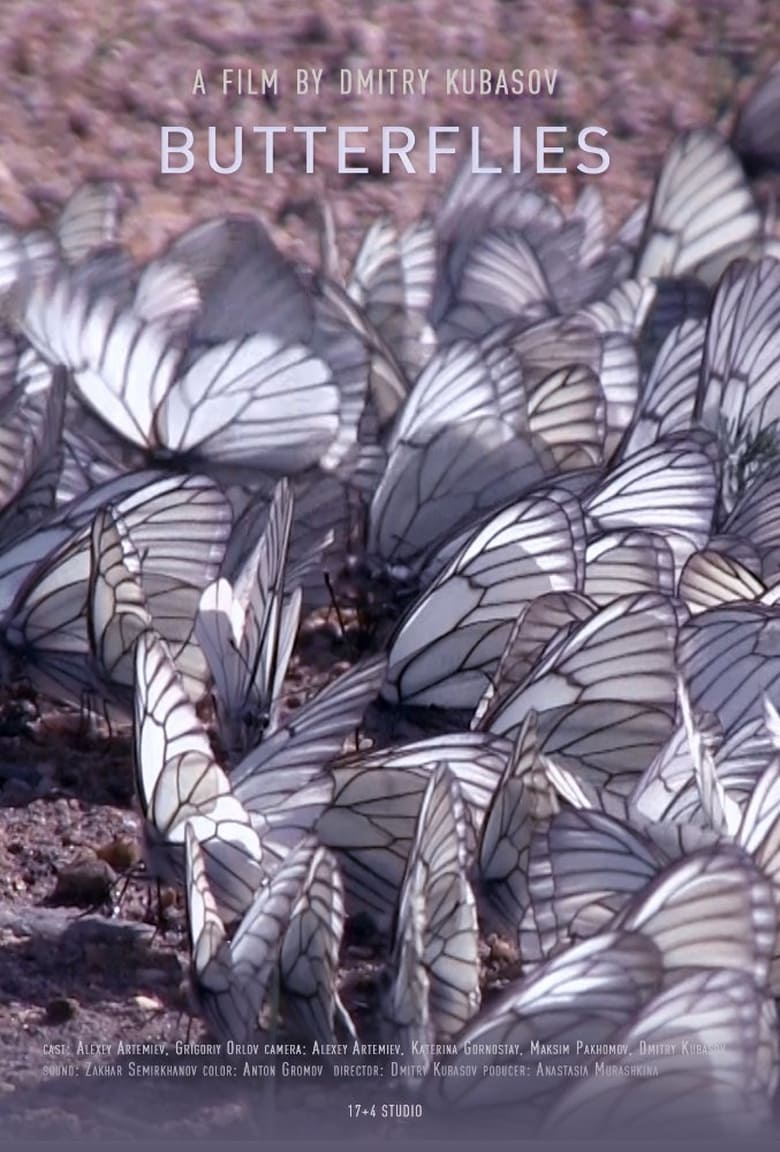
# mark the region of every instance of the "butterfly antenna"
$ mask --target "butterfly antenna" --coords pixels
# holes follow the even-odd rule
[[[335,593],[330,574],[327,570],[324,574],[325,583],[330,597],[332,607],[335,612],[341,634],[341,639],[346,639],[346,628]]]

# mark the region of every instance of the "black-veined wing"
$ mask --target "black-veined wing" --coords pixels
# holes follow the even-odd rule
[[[669,149],[657,179],[634,271],[636,277],[657,277],[667,275],[695,274],[708,283],[713,283],[731,259],[741,254],[761,233],[761,217],[739,161],[722,137],[712,129],[697,129],[679,136]]]
[[[90,572],[90,543],[87,533],[76,535],[38,562],[29,565],[4,611],[0,628],[4,659],[18,666],[16,670],[33,682],[39,691],[55,700],[81,703],[85,695],[98,687],[95,681],[95,670],[90,659],[87,625],[87,603]]]
[[[578,318],[595,324],[597,331],[602,334],[613,333],[631,337],[637,337],[653,304],[657,290],[654,282],[645,280],[626,279],[616,283],[602,299],[590,304],[579,312]]]
[[[157,571],[147,562],[145,572],[127,526],[115,507],[108,506],[96,514],[90,534],[90,555],[86,618],[89,651],[101,691],[112,699],[118,693],[118,703],[129,706],[133,684],[134,645],[139,633],[153,627],[168,644],[188,695],[195,703],[204,697],[209,681],[208,665],[194,635],[193,618],[200,592],[198,588],[170,574]]]
[[[535,709],[539,717],[540,750],[562,761],[576,774],[621,794],[628,792],[670,734],[674,721],[676,685],[675,650],[677,623],[673,602],[655,594],[618,598],[558,640],[550,643],[524,683],[498,696],[482,725],[504,736],[516,732],[529,708]]]
[[[64,426],[62,435],[63,465],[56,491],[56,505],[61,508],[84,497],[91,489],[125,474],[145,469],[147,457],[143,449],[131,444],[88,408],[70,388],[66,395]]]
[[[633,421],[621,446],[621,456],[626,459],[671,433],[686,431],[691,427],[696,401],[696,395],[705,343],[706,326],[703,320],[688,319],[673,327],[662,343],[652,365]]]
[[[460,708],[475,708],[500,659],[519,611],[538,596],[551,591],[579,590],[583,575],[584,525],[579,502],[567,493],[553,490],[548,495],[519,501],[507,507],[480,526],[403,618],[390,643],[387,680],[382,693],[384,700],[415,705]]]
[[[301,586],[303,611],[332,604],[332,597],[327,588],[326,574],[339,572],[345,557],[352,549],[351,535],[355,516],[353,490],[338,477],[317,471],[304,473],[293,482],[294,512],[288,554],[286,581],[288,592]],[[251,554],[267,524],[274,483],[269,479],[267,483],[236,486],[228,489],[231,501],[236,511],[236,519],[219,573],[233,585],[249,562]]]
[[[776,700],[780,689],[780,657],[776,640],[780,634],[780,612],[776,607],[759,603],[735,604],[708,609],[694,616],[681,628],[677,653],[680,670],[685,679],[694,708],[716,714],[725,734],[763,715],[763,695]]]
[[[189,821],[205,855],[208,877],[221,919],[231,922],[245,913],[264,878],[263,855],[260,840],[243,805],[233,794],[229,780],[216,761],[205,729],[185,691],[166,644],[152,631],[140,635],[135,648],[134,759],[136,788],[144,820],[144,853],[151,875],[180,885],[184,878],[184,831]]]
[[[531,710],[523,723],[484,817],[480,833],[475,871],[481,917],[494,929],[515,935],[529,903],[528,882],[528,858],[529,846],[536,826],[552,817],[559,809],[557,797],[548,780],[538,756],[536,714]]]
[[[345,302],[336,284],[318,284],[282,254],[258,219],[248,216],[230,215],[205,222],[187,231],[169,247],[164,260],[190,271],[202,302],[191,331],[196,342],[212,346],[249,339],[256,335],[310,352],[307,366],[326,365],[328,381],[336,388],[337,396],[330,395],[331,415],[336,414],[334,433],[319,461],[328,469],[339,468],[355,447],[358,426],[363,412],[370,369],[369,354],[353,318],[344,314]],[[315,405],[326,400],[321,386],[310,398],[307,415],[314,416]],[[293,473],[301,469],[290,464],[277,468],[281,473]],[[324,421],[316,434],[325,442]]]
[[[421,803],[434,764],[444,761],[459,782],[473,828],[467,831],[468,853],[473,854],[475,843],[474,831],[481,823],[511,749],[510,743],[486,733],[457,733],[351,756],[325,770],[332,781],[330,796],[319,812],[315,828],[320,841],[336,852],[345,885],[348,913],[366,912],[382,930],[388,927],[394,912],[412,844]]]
[[[607,928],[614,916],[670,862],[670,858],[642,832],[615,818],[598,811],[565,809],[551,815],[548,821],[532,830],[527,851],[527,906],[516,928],[521,958],[529,966],[562,951],[572,943],[588,938]]]
[[[106,181],[86,181],[70,196],[63,207],[56,222],[55,235],[64,258],[68,264],[77,265],[98,250],[116,242],[125,199],[121,188],[117,183]]]
[[[736,840],[752,857],[756,864],[772,884],[780,923],[780,760],[776,755],[759,777],[744,809],[742,820],[735,836]],[[772,993],[776,996],[780,993],[780,932],[775,943],[771,974]]]
[[[332,780],[329,801],[321,807],[316,819],[316,832],[320,841],[336,853],[344,882],[348,915],[366,913],[380,930],[387,930],[390,926],[397,902],[428,777],[405,768],[385,767],[364,768],[357,764],[332,767],[325,774]]]
[[[80,532],[86,540],[96,512],[107,506],[114,506],[130,534],[143,569],[175,577],[201,589],[216,577],[230,530],[232,514],[229,502],[215,483],[206,477],[195,475],[173,475],[152,471],[144,471],[115,477],[91,489],[76,501],[62,508],[3,552],[0,558],[0,603],[7,605],[36,566]]]
[[[526,681],[539,661],[548,644],[562,642],[562,638],[594,614],[597,607],[583,595],[573,592],[551,592],[538,597],[521,611],[512,628],[492,682],[486,688],[474,714],[471,728],[486,728],[490,726],[490,718],[509,692]]]
[[[199,838],[196,821],[186,820],[184,827],[184,840],[188,921],[191,955],[191,983],[197,1005],[216,1038],[240,1043],[257,1039],[260,1012],[270,991],[292,910],[304,891],[317,845],[313,837],[301,842],[266,885],[260,886],[254,891],[232,938],[228,939],[217,898],[214,893],[209,858]]]
[[[518,230],[505,227],[492,229],[470,242],[467,251],[461,251],[457,245],[438,282],[431,310],[431,320],[439,344],[444,345],[460,339],[480,339],[501,323],[522,317],[528,322],[543,320],[557,313],[552,291],[542,264],[534,248]]]
[[[661,955],[664,972],[672,980],[691,969],[702,968],[737,971],[751,977],[758,989],[767,989],[776,936],[776,911],[771,885],[744,851],[734,845],[724,844],[694,852],[669,866],[618,914],[612,925],[624,931],[641,932],[655,943]]]
[[[428,1040],[429,1028],[424,1028],[421,1035],[405,1004],[410,997],[399,980],[410,979],[414,990],[419,982],[413,967],[421,962],[427,973],[430,1032],[447,1039],[462,1028],[480,1006],[477,909],[467,875],[467,814],[457,781],[445,764],[437,765],[426,787],[402,884],[394,929],[394,942],[390,964],[394,974],[393,987],[385,1005],[392,1018],[396,1001],[400,1002],[399,1020],[406,1051]],[[415,1003],[418,997],[413,992],[410,1002]]]
[[[360,403],[360,411],[356,410],[359,447],[349,452],[342,472],[354,483],[370,484],[371,469],[377,469],[384,460],[384,451],[380,443],[382,431],[404,400],[409,390],[409,382],[395,355],[393,348],[349,295],[337,283],[322,279],[319,286],[323,297],[322,313],[326,306],[330,326],[336,334],[338,322],[353,332],[356,339],[352,346],[346,341],[342,350],[341,379],[344,379],[343,368],[351,367],[352,377],[342,395],[351,395],[356,405]],[[359,392],[362,371],[368,386]]]
[[[717,833],[698,824],[670,819],[654,819],[645,815],[631,797],[618,796],[602,791],[585,781],[576,779],[570,771],[546,755],[543,760],[547,777],[559,796],[575,810],[597,813],[609,817],[643,837],[668,860],[679,859],[693,851],[719,843],[721,838]]]
[[[771,582],[780,574],[780,465],[769,461],[747,485],[722,527],[723,532],[749,541],[761,558],[761,575],[764,581]]]
[[[385,675],[386,657],[382,654],[359,662],[318,692],[288,717],[286,721],[246,755],[230,772],[231,783],[236,795],[250,812],[262,822],[265,815],[315,777],[323,767],[339,755],[348,736],[359,728],[366,708],[377,693]]]
[[[615,1036],[604,1059],[596,1064],[591,1076],[569,1087],[554,1106],[543,1127],[544,1135],[611,1136],[646,1135],[651,1129],[659,1138],[763,1132],[771,1113],[770,1101],[777,1079],[778,1041],[775,1005],[740,972],[704,970],[690,975],[662,991],[641,1009],[638,1019]]]
[[[584,505],[588,520],[602,532],[630,528],[657,532],[666,538],[673,552],[678,573],[690,553],[705,546],[711,532],[717,496],[716,456],[713,444],[707,437],[684,433],[668,436],[636,452],[611,471]]]
[[[646,593],[658,593],[668,596],[674,595],[674,557],[663,536],[658,533],[625,530],[595,537],[588,544],[585,554],[585,578],[582,592],[597,606],[608,604],[619,596]]]
[[[599,378],[606,404],[606,425],[602,455],[603,460],[609,460],[618,446],[635,413],[640,393],[641,377],[638,353],[635,340],[626,334],[609,332],[602,336],[602,352]]]
[[[72,272],[63,266],[32,280],[17,302],[17,323],[36,350],[50,362],[60,364],[70,371],[72,383],[85,405],[128,442],[143,449],[155,449],[154,414],[177,374],[181,354],[163,324],[145,321],[109,292],[98,292],[89,284],[79,284]]]
[[[456,1037],[459,1052],[446,1063],[460,1068],[477,1063],[477,1074],[428,1075],[429,1101],[440,1107],[505,1107],[528,1111],[526,1119],[538,1121],[549,1110],[550,1100],[579,1068],[593,1063],[592,1052],[611,1038],[618,1029],[630,1023],[659,987],[662,978],[660,956],[653,943],[636,933],[610,932],[580,943],[547,962],[528,977],[509,986]],[[526,1076],[501,1075],[505,1066],[526,1066]]]
[[[278,702],[298,628],[301,594],[297,590],[285,598],[285,578],[293,512],[292,492],[286,481],[281,481],[275,490],[264,531],[232,587],[225,577],[208,586],[202,594],[195,623],[195,630],[213,676],[215,701],[221,741],[231,761],[237,761],[260,741],[264,732],[275,727],[274,704]]]
[[[280,975],[286,1010],[305,1034],[326,1044],[336,1041],[337,1030],[356,1039],[354,1025],[338,994],[337,988],[339,956],[345,921],[343,886],[336,861],[327,849],[318,846],[312,857],[302,891],[291,909],[288,927],[284,934],[280,955]]]
[[[413,379],[423,367],[425,360],[434,350],[433,332],[426,334],[427,320],[436,274],[436,252],[432,225],[424,219],[400,234],[388,218],[380,218],[370,227],[364,238],[354,263],[347,290],[388,345],[396,351],[407,378]],[[397,382],[383,380],[379,387],[372,386],[372,395],[382,426],[391,418],[404,399],[408,386],[399,393]]]
[[[668,743],[644,774],[632,796],[632,801],[645,818],[652,820],[674,821],[680,827],[710,827],[711,820],[703,802],[698,770],[692,758],[686,724],[681,723]],[[717,778],[728,799],[728,807],[733,813],[733,804],[744,810],[760,776],[770,763],[778,749],[778,740],[765,713],[735,727],[725,738],[717,718],[710,713],[696,715],[696,730],[711,756]],[[733,832],[734,818],[731,814],[728,821]],[[765,698],[765,710],[771,707]]]
[[[615,396],[614,387],[620,388],[610,340],[599,333],[593,320],[584,315],[554,317],[527,327],[511,321],[498,327],[481,341],[482,348],[511,348],[522,370],[522,384],[528,399],[528,428],[547,443],[560,467],[568,469],[601,461],[606,431],[612,424],[610,405]]]
[[[274,336],[254,335],[213,346],[198,354],[182,372],[176,372],[155,409],[152,439],[166,451],[216,464],[254,466],[271,473],[296,473],[322,461],[338,435],[340,426],[340,393],[328,365],[302,345],[287,345]]]
[[[354,446],[365,394],[366,353],[356,334],[326,313],[314,343],[323,344],[334,366],[311,347],[268,330],[257,331],[182,353],[179,339],[164,320],[146,320],[124,302],[73,283],[70,274],[62,270],[52,277],[37,279],[19,307],[21,328],[41,354],[69,368],[80,399],[122,436],[153,456],[173,453],[219,466],[241,466],[291,474],[318,463],[334,469]]]
[[[534,388],[528,390],[528,426],[532,435],[539,438],[548,448],[552,454],[558,470],[565,472],[602,463],[608,426],[609,390],[614,380],[623,374],[618,364],[610,364],[615,370],[614,375],[605,371],[600,379],[586,364],[571,364],[547,374]],[[619,381],[615,391],[620,392]],[[615,400],[614,406],[619,406],[619,400]]]
[[[390,451],[404,441],[417,441],[425,430],[430,431],[488,413],[505,420],[517,428],[526,415],[527,399],[520,360],[506,343],[481,342],[461,340],[438,352],[430,359],[418,377],[397,416],[388,439]]]
[[[18,353],[14,350],[11,368],[13,383],[0,402],[0,535],[6,543],[28,530],[53,512],[62,459],[61,440],[65,407],[65,377],[61,370],[51,368],[29,347]]]
[[[777,435],[777,422],[780,410],[776,397],[776,384],[780,362],[780,306],[777,302],[780,289],[780,263],[769,256],[754,264],[745,260],[732,262],[720,281],[710,313],[696,403],[696,415],[704,425],[720,433],[726,457],[723,500],[728,511],[750,476],[767,456]]]
[[[761,599],[767,590],[764,583],[742,563],[725,552],[707,549],[692,554],[685,565],[679,579],[678,594],[692,615],[733,602],[743,602]]]
[[[454,531],[507,502],[555,471],[553,456],[540,441],[519,433],[508,421],[486,413],[459,422],[421,428],[419,438],[399,441],[389,456],[387,467],[376,490],[369,513],[368,551],[388,565],[409,567],[424,553],[447,539]]]
[[[140,561],[126,529],[122,532],[116,513],[106,509],[96,514],[90,537],[90,568],[87,595],[87,625],[90,653],[97,667],[110,683],[130,692],[134,681],[134,647],[140,633],[154,626],[141,583]]]

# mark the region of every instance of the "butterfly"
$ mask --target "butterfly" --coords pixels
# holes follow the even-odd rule
[[[301,841],[272,878],[254,892],[232,936],[228,936],[210,880],[208,860],[192,821],[186,818],[184,825],[185,868],[188,928],[191,954],[190,977],[195,1003],[216,1038],[240,1043],[258,1039],[260,1013],[277,974],[280,954],[293,909],[305,892],[317,848],[314,837]]]
[[[538,595],[555,590],[579,590],[583,581],[584,524],[578,501],[567,493],[551,490],[546,495],[515,502],[494,515],[473,533],[406,614],[389,642],[388,675],[382,694],[387,702],[472,709],[478,702],[501,655],[518,612]]]
[[[633,274],[638,277],[692,274],[712,284],[729,262],[744,251],[761,233],[761,218],[740,163],[730,147],[716,131],[702,128],[681,134],[670,147],[658,175],[635,262]]]
[[[195,622],[195,632],[208,662],[214,682],[213,690],[221,744],[232,762],[237,762],[259,742],[266,730],[273,730],[276,720],[274,714],[295,640],[300,615],[301,595],[299,589],[285,596],[285,575],[293,512],[293,502],[289,485],[283,481],[276,488],[264,531],[233,586],[223,577],[206,587],[202,593]]]
[[[597,1063],[592,1074],[564,1091],[541,1128],[544,1135],[624,1135],[646,1133],[649,1127],[670,1137],[755,1133],[763,1130],[771,1114],[771,1100],[777,1080],[778,1040],[776,1009],[747,976],[737,972],[705,970],[693,973],[660,992],[642,1008],[636,1020],[614,1037],[615,1054]]]
[[[526,677],[518,685],[497,683],[490,709],[475,724],[502,735],[516,734],[530,708],[538,713],[540,751],[568,765],[574,774],[618,794],[626,794],[636,782],[635,775],[644,769],[668,737],[674,724],[676,681],[674,649],[678,627],[672,601],[654,594],[621,597],[550,639]]]
[[[260,839],[243,804],[234,796],[227,776],[216,761],[205,729],[183,687],[166,643],[149,629],[138,637],[135,648],[134,771],[137,794],[144,820],[143,831],[144,858],[150,875],[179,886],[185,881],[185,831],[189,822],[198,840],[205,862],[209,883],[220,918],[227,923],[242,917],[266,876]]]
[[[480,1001],[477,910],[467,874],[466,814],[458,783],[444,763],[433,770],[423,798],[397,906],[390,960],[391,984],[384,1000],[384,1011],[400,1032],[405,1051],[412,1051],[418,1043],[428,1044],[433,1037],[449,1037],[459,1030],[478,1009]]]

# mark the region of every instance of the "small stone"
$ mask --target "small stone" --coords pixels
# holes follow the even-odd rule
[[[82,860],[62,868],[58,873],[56,886],[50,902],[55,905],[70,905],[92,907],[104,903],[110,896],[112,888],[117,879],[116,873],[106,861],[95,858]]]
[[[139,861],[140,852],[137,840],[133,838],[119,835],[111,841],[98,847],[96,853],[98,859],[105,861],[115,872],[120,874],[128,871]]]
[[[495,961],[502,963],[507,963],[516,960],[518,954],[517,947],[510,941],[495,935],[488,938],[488,943],[490,950],[490,958]]]
[[[65,1023],[75,1017],[78,1009],[78,1003],[73,997],[57,997],[48,1002],[46,1007],[45,1018],[45,1023],[52,1025],[57,1025]]]
[[[161,1000],[155,997],[151,997],[142,994],[138,994],[133,997],[134,1004],[140,1009],[144,1011],[162,1011],[164,1006]]]

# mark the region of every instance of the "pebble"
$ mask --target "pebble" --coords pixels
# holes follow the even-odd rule
[[[74,1018],[78,1010],[78,1003],[73,997],[56,997],[50,1001],[46,1006],[45,1017],[45,1023],[53,1025],[63,1024]]]
[[[116,836],[113,840],[96,848],[96,854],[99,859],[104,861],[117,873],[124,873],[133,867],[140,860],[140,850],[137,840],[126,836]]]
[[[109,898],[113,886],[118,877],[107,861],[96,858],[87,858],[65,867],[59,871],[55,888],[50,901],[56,905],[74,905],[82,907],[88,907],[101,904]]]

